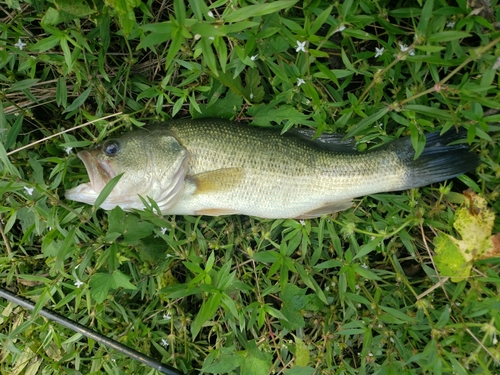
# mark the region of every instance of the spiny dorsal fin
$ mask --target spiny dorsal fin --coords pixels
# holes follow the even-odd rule
[[[318,138],[314,138],[316,131],[312,129],[299,128],[295,128],[288,131],[288,133],[293,134],[301,138],[309,141],[320,147],[328,150],[333,151],[344,153],[353,153],[357,152],[356,145],[356,141],[352,139],[343,140],[344,135],[338,134],[331,134],[323,133]]]

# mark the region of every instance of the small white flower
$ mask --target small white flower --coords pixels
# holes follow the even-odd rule
[[[335,31],[334,33],[341,32],[347,28],[343,25],[340,25]]]
[[[211,37],[208,37],[208,39],[213,41],[215,39],[212,35]]]
[[[209,17],[214,18],[215,17],[212,11],[208,11],[207,14]]]
[[[303,226],[307,225],[306,224],[304,220],[299,220],[299,223]]]
[[[363,263],[361,266],[362,268],[366,269],[369,267],[365,264],[367,263]]]
[[[30,188],[25,186],[24,188],[27,194],[31,196],[33,194],[34,188]]]
[[[409,50],[409,46],[408,46],[405,44],[399,43],[400,48],[401,52],[405,52],[408,51],[408,54],[412,56],[416,55],[415,54],[415,51],[413,49]]]
[[[495,62],[492,67],[493,70],[498,70],[496,69],[500,68],[500,56]]]
[[[298,78],[297,81],[297,86],[300,87],[300,85],[305,84],[305,80],[301,78]]]
[[[168,312],[169,313],[163,314],[163,319],[168,321],[169,320],[171,319],[171,314]]]
[[[84,283],[80,280],[77,278],[75,283],[73,284],[78,288],[80,288]]]
[[[385,48],[383,47],[379,48],[375,47],[375,58],[376,58],[382,55],[384,51]]]
[[[329,286],[326,286],[325,289],[325,291],[329,291]]]
[[[19,39],[17,40],[19,41],[15,44],[13,45],[16,47],[20,50],[23,50],[24,47],[28,45],[27,44],[21,41],[23,40]]]
[[[163,235],[165,235],[168,229],[169,228],[161,227],[161,230],[160,230]]]
[[[259,55],[257,54],[255,55],[250,57],[251,61],[255,61]]]
[[[449,21],[446,25],[446,27],[451,28],[453,28],[455,25],[455,21]]]
[[[71,152],[72,151],[73,147],[66,147],[65,150],[65,152],[69,155]]]
[[[170,344],[169,343],[166,339],[163,338],[161,341],[161,345],[165,347],[166,347]]]
[[[301,51],[305,53],[306,51],[305,49],[306,41],[303,42],[297,41],[297,45],[296,52],[301,52]]]

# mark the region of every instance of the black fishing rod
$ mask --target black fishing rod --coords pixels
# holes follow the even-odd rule
[[[157,370],[163,374],[172,375],[182,375],[183,373],[172,367],[162,363],[118,342],[88,328],[63,316],[56,313],[49,309],[43,308],[37,313],[46,318],[56,322],[97,342],[113,349]],[[34,303],[24,298],[10,292],[0,287],[0,296],[23,307],[28,310],[33,311],[35,307]]]

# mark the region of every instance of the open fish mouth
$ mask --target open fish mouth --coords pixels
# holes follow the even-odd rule
[[[90,180],[90,182],[81,184],[71,189],[67,190],[65,194],[66,198],[81,201],[86,201],[96,197],[110,180],[117,175],[106,160],[99,160],[92,154],[98,150],[94,150],[92,151],[81,151],[76,154],[83,162]]]
[[[90,186],[95,192],[100,192],[111,179],[116,176],[116,174],[107,161],[99,160],[92,155],[92,153],[88,151],[81,151],[76,154],[83,162],[89,176],[90,182]]]

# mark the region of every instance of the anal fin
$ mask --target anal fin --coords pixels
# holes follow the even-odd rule
[[[297,219],[307,219],[319,217],[323,215],[341,211],[348,209],[352,206],[352,199],[347,201],[343,201],[332,203],[327,203],[320,207],[304,213],[295,218]]]
[[[231,209],[215,208],[211,208],[209,209],[203,209],[195,211],[195,215],[217,216],[228,215],[233,215],[238,214],[240,213],[235,210]]]

